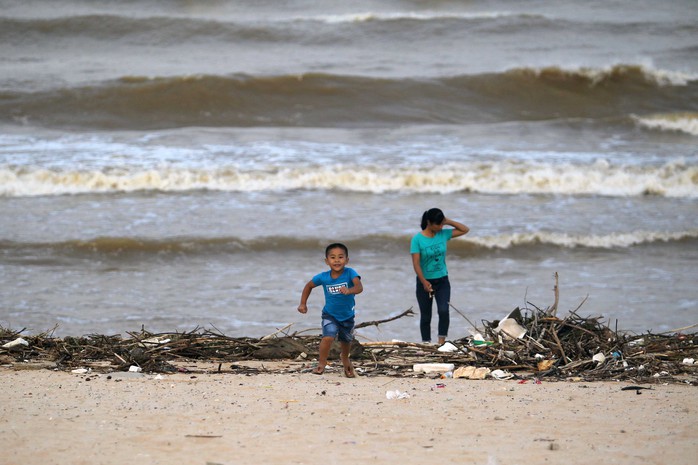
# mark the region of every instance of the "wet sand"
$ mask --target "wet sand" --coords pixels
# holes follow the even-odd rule
[[[197,364],[191,373],[160,375],[121,372],[76,374],[62,371],[0,369],[2,404],[0,411],[0,462],[4,465],[52,464],[270,464],[383,463],[420,464],[429,463],[516,464],[693,464],[698,453],[698,389],[688,385],[653,385],[639,392],[621,389],[629,383],[607,382],[549,382],[520,384],[516,381],[373,377],[346,378],[334,367],[321,376],[305,373],[236,374]],[[387,399],[388,390],[410,397]]]

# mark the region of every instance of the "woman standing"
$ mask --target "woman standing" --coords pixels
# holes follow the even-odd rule
[[[449,321],[450,285],[446,263],[447,240],[468,234],[470,227],[445,217],[443,212],[437,208],[433,208],[423,213],[421,224],[422,231],[412,238],[410,250],[414,269],[416,274],[416,295],[420,311],[420,327],[422,342],[427,343],[431,342],[432,301],[436,299],[438,318],[438,344],[442,345],[448,335]],[[446,224],[453,228],[442,229]]]

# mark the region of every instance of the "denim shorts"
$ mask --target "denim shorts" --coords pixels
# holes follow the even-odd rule
[[[344,321],[339,321],[334,317],[325,312],[322,312],[322,336],[335,338],[342,342],[351,342],[353,339],[353,333],[355,321],[354,316]]]

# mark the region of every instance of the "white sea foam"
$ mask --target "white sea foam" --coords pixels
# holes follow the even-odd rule
[[[613,65],[592,67],[560,67],[559,70],[570,74],[583,76],[588,79],[595,85],[617,74],[631,73],[636,69],[640,71],[646,80],[654,83],[660,86],[684,86],[693,81],[698,80],[698,74],[656,68],[651,64],[640,64],[634,65],[618,63]],[[530,70],[536,74],[541,74],[556,68],[552,67],[544,67],[542,68],[530,68]]]
[[[667,114],[658,114],[644,117],[634,116],[635,121],[642,127],[655,130],[677,132],[681,132],[693,135],[698,137],[698,113],[671,113]]]
[[[429,21],[447,19],[488,19],[512,16],[521,16],[521,14],[504,11],[461,13],[457,12],[416,12],[368,12],[317,16],[311,17],[295,18],[299,20],[314,20],[331,24],[361,22],[374,21],[388,21],[401,20],[405,19],[410,20]]]
[[[123,167],[116,169],[86,170],[64,170],[8,166],[0,167],[0,196],[22,196],[143,191],[184,191],[201,189],[252,192],[306,189],[311,190],[341,190],[372,193],[393,192],[420,193],[450,193],[464,191],[494,194],[529,194],[634,196],[650,194],[669,197],[698,198],[698,166],[685,164],[682,159],[659,166],[615,166],[603,161],[588,165],[529,163],[508,161],[481,163],[451,163],[433,167],[418,167],[414,168],[381,166],[312,165],[259,169],[240,169],[233,166],[213,169],[174,168],[148,169]]]
[[[498,236],[482,237],[470,237],[469,241],[484,248],[493,249],[507,249],[519,246],[538,245],[550,245],[567,248],[583,247],[608,249],[619,248],[626,248],[643,244],[662,242],[670,242],[688,238],[693,239],[698,238],[698,228],[693,230],[669,232],[653,231],[636,231],[625,233],[617,233],[605,235],[590,235],[540,232],[532,233],[511,234]]]

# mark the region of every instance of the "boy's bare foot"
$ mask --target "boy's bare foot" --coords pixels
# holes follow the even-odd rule
[[[320,375],[324,374],[325,368],[326,367],[321,367],[319,366],[315,368],[312,371],[313,374]]]
[[[347,378],[352,378],[356,377],[356,373],[352,364],[348,364],[350,365],[344,366],[344,373]]]

